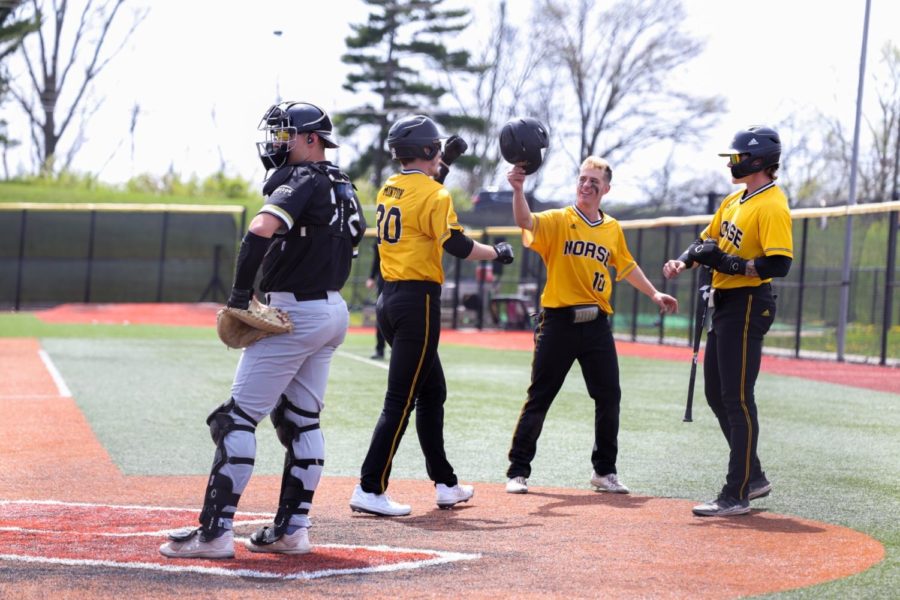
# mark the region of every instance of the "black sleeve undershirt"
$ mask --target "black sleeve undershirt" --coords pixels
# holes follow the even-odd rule
[[[235,277],[233,286],[235,289],[246,290],[252,289],[257,273],[265,255],[271,240],[248,231],[242,241],[236,263]]]
[[[380,274],[380,256],[379,249],[377,241],[373,245],[373,259],[370,271],[369,278],[376,279]]]
[[[457,258],[464,259],[470,255],[474,246],[474,240],[473,240],[458,230],[451,230],[451,236],[444,242],[443,247],[445,251]]]
[[[774,277],[785,277],[789,272],[792,262],[790,257],[783,255],[773,255],[769,256],[765,256],[754,259],[754,265],[760,279],[766,279]]]

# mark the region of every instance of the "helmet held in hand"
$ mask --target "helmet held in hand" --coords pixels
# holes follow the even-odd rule
[[[522,166],[527,174],[531,174],[537,171],[543,163],[545,151],[549,145],[549,135],[546,127],[537,119],[530,117],[513,118],[505,124],[501,131],[499,141],[501,154],[506,161],[512,164]]]

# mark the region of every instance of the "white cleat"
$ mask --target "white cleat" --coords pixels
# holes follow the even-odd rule
[[[444,509],[449,509],[455,505],[462,502],[466,502],[474,496],[474,488],[470,485],[464,485],[458,484],[452,487],[440,483],[436,485],[436,502],[439,508]]]
[[[366,493],[362,489],[360,485],[356,485],[350,501],[350,508],[355,512],[361,512],[381,516],[385,516],[389,517],[410,515],[412,508],[408,505],[400,504],[393,501],[385,494]]]
[[[212,540],[204,541],[198,528],[193,530],[187,530],[171,535],[168,542],[160,546],[159,550],[162,555],[171,558],[208,558],[217,559],[234,557],[233,531],[228,530]]]
[[[516,494],[525,494],[528,492],[527,479],[523,476],[518,476],[509,479],[506,485],[506,492]]]
[[[591,485],[598,491],[625,494],[631,493],[630,491],[618,478],[616,473],[610,473],[606,475],[600,476],[596,472],[592,472],[591,481]]]
[[[245,541],[246,548],[252,552],[263,553],[290,554],[289,555],[310,553],[311,549],[308,537],[308,528],[304,527],[300,527],[293,534],[285,534],[276,540],[266,543],[267,536],[258,532]]]

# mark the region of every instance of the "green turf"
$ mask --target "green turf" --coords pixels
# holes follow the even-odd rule
[[[184,327],[138,324],[125,325],[103,324],[65,324],[47,323],[39,319],[31,313],[7,313],[0,313],[0,337],[53,337],[93,339],[97,338],[156,339],[165,339],[180,340],[185,339],[218,340],[215,331],[210,327]]]
[[[771,497],[753,503],[759,509],[848,526],[878,538],[887,548],[887,559],[861,575],[802,590],[774,595],[779,598],[889,598],[900,588],[900,458],[900,396],[764,373],[756,386],[761,418],[760,456],[775,489]],[[119,467],[128,474],[206,474],[214,450],[204,419],[213,406],[227,399],[239,352],[223,348],[210,328],[43,325],[25,315],[0,316],[0,335],[38,335],[62,374],[97,435]],[[637,494],[703,500],[713,497],[721,483],[727,457],[724,440],[698,389],[694,424],[681,422],[689,364],[621,357],[623,395],[619,463],[620,476]],[[506,449],[527,388],[531,356],[526,352],[484,350],[443,345],[441,355],[448,382],[445,437],[448,455],[463,481],[500,483],[505,480]],[[361,360],[372,352],[373,335],[350,335],[334,360],[323,419],[327,448],[326,475],[356,476],[382,404],[386,378],[385,366]],[[585,487],[590,473],[593,409],[576,366],[553,406],[542,433],[530,485]],[[394,477],[425,479],[425,469],[412,422],[394,462]],[[259,427],[256,473],[280,474],[283,452],[267,421]]]

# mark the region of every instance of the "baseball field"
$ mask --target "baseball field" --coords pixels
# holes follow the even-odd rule
[[[389,494],[414,508],[411,517],[386,519],[350,513],[348,502],[383,399],[387,364],[369,359],[375,339],[371,329],[352,329],[333,362],[322,425],[326,441],[325,475],[313,506],[312,555],[260,556],[239,549],[233,560],[169,560],[158,554],[166,532],[195,523],[214,449],[204,420],[211,409],[227,399],[239,351],[227,350],[214,335],[215,305],[66,306],[34,313],[0,313],[0,598],[270,598],[274,597],[635,598],[897,598],[900,576],[900,369],[766,357],[756,390],[760,413],[760,455],[774,489],[770,496],[753,502],[751,515],[726,519],[692,517],[691,506],[715,496],[723,478],[728,449],[699,389],[692,423],[682,423],[691,349],[618,342],[623,393],[618,471],[633,494],[610,496],[589,489],[593,407],[575,367],[546,419],[527,496],[505,494],[506,449],[530,379],[531,339],[527,332],[442,332],[441,355],[448,382],[445,436],[448,455],[462,482],[476,485],[473,500],[449,511],[438,511],[411,423],[396,458]],[[273,517],[284,453],[268,421],[259,425],[256,468],[236,519],[236,535],[241,538]]]

